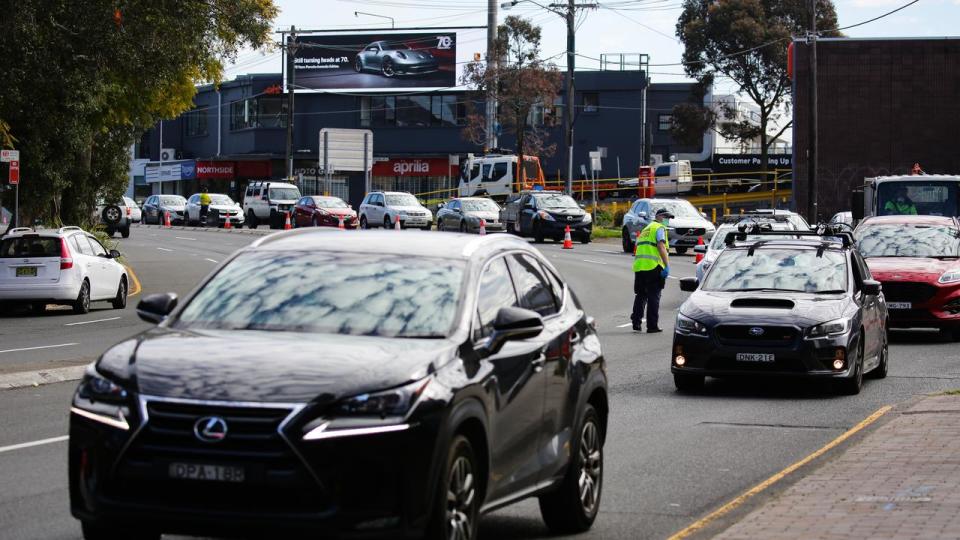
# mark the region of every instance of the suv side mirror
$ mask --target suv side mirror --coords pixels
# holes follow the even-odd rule
[[[694,252],[700,254],[705,254],[707,251],[707,246],[705,245],[695,245],[694,248]]]
[[[699,283],[696,277],[684,277],[679,280],[680,284],[680,289],[685,292],[695,292],[699,284]]]
[[[515,307],[503,307],[498,312],[494,324],[493,331],[486,341],[475,350],[483,357],[487,357],[496,354],[507,341],[528,339],[539,335],[543,330],[543,322],[541,316],[537,313],[527,309]]]
[[[643,211],[639,211],[638,213],[637,211],[637,216],[642,219],[646,219],[647,217],[647,212]]]
[[[111,259],[117,259],[121,257],[123,255],[117,250],[113,249],[109,251],[108,257]]]
[[[166,319],[177,305],[178,301],[178,297],[175,293],[169,292],[167,293],[157,293],[145,296],[139,303],[136,309],[138,316],[146,322],[159,323]]]
[[[875,296],[881,294],[882,286],[880,282],[875,280],[864,280],[862,286],[863,294],[871,296]]]

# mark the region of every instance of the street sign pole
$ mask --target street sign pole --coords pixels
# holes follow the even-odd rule
[[[19,188],[20,176],[19,155],[19,151],[13,151],[5,150],[2,159],[9,162],[8,183],[15,186],[15,201],[13,221],[13,227],[19,227]]]

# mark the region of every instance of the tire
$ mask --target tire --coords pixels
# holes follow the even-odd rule
[[[89,281],[84,280],[82,284],[77,299],[72,303],[74,314],[87,314],[90,310],[90,286]]]
[[[591,241],[591,235],[585,233],[580,236],[580,243],[583,244],[589,244]]]
[[[35,302],[28,305],[30,313],[34,315],[43,315],[46,311],[46,302]]]
[[[246,220],[246,224],[249,229],[256,229],[259,224],[258,218],[252,210],[248,212]]]
[[[541,227],[539,221],[535,221],[532,226],[535,243],[544,243],[544,234]]]
[[[107,227],[105,231],[108,236],[112,238],[115,235],[116,231],[117,230],[112,227]]]
[[[315,227],[319,227],[320,225],[319,220],[317,216],[314,216],[312,219],[312,226]]]
[[[274,230],[282,228],[282,225],[278,226],[278,212],[274,210],[270,211],[268,226],[269,228]]]
[[[674,382],[678,391],[685,393],[693,393],[701,391],[704,387],[705,377],[701,375],[684,374],[680,373],[674,373]]]
[[[381,72],[384,77],[391,78],[396,74],[393,65],[393,61],[388,58],[382,61],[381,68]]]
[[[468,232],[467,226],[465,221],[461,221],[459,227],[459,232],[464,234]]]
[[[384,219],[384,223],[383,225],[385,229],[388,229],[393,228],[393,224],[390,221],[389,216],[385,216]],[[403,228],[401,223],[401,229]]]
[[[622,230],[622,248],[625,253],[633,253],[633,241],[628,229],[625,226]]]
[[[127,227],[121,228],[120,231],[122,238],[129,238],[130,236],[130,228],[128,225]]]
[[[429,225],[427,225],[423,227],[422,228],[423,231],[430,231],[432,228],[432,226],[428,224]]]
[[[83,521],[81,525],[84,540],[160,540],[161,536],[160,532],[136,531],[125,529],[119,529],[113,526],[106,526],[102,527],[89,522]]]
[[[675,250],[677,255],[683,255],[687,253],[688,248],[684,247],[676,247]]]
[[[539,497],[539,505],[542,517],[549,530],[555,534],[573,534],[585,532],[590,529],[599,511],[602,492],[603,464],[603,433],[599,416],[592,405],[587,404],[583,413],[583,419],[578,431],[579,435],[579,442],[576,453],[560,486],[555,490]]]
[[[443,221],[442,219],[438,219],[437,222],[436,230],[439,232],[443,232]]]
[[[101,213],[101,217],[104,223],[108,225],[117,225],[121,221],[123,214],[118,206],[114,205],[109,205],[104,208]]]
[[[367,220],[366,216],[362,215],[360,217],[359,225],[361,229],[366,229],[368,230],[370,228]]]
[[[482,483],[477,481],[477,474],[481,470],[470,440],[462,435],[456,435],[451,442],[442,474],[435,497],[434,507],[426,538],[441,538],[453,540],[471,540],[476,538],[481,494],[478,488]]]
[[[116,296],[111,302],[114,309],[124,309],[127,304],[127,300],[128,290],[126,276],[122,277],[118,286],[118,290]]]
[[[856,360],[854,375],[846,379],[836,381],[837,389],[838,392],[845,395],[855,395],[859,394],[862,388],[863,378],[863,355],[864,351],[863,338],[863,332],[861,329],[861,342],[858,348],[858,356]]]

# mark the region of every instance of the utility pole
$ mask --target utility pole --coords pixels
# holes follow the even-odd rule
[[[810,116],[809,120],[808,163],[807,179],[808,183],[808,214],[807,218],[810,223],[818,223],[817,175],[818,163],[817,149],[818,145],[818,111],[817,66],[816,0],[810,0],[810,32],[807,38],[807,42],[809,46],[809,71],[810,75],[809,92],[809,104]]]
[[[566,16],[567,34],[567,57],[566,102],[564,123],[567,151],[567,173],[565,191],[568,195],[573,195],[573,149],[574,139],[573,116],[575,104],[575,86],[574,82],[575,66],[575,0],[568,0]]]
[[[296,28],[292,24],[286,43],[287,71],[287,129],[286,152],[286,172],[287,180],[290,181],[293,176],[293,153],[294,107],[295,102],[294,93],[295,84],[294,67],[294,58],[297,50],[296,39]]]
[[[498,53],[496,45],[498,32],[498,0],[488,0],[487,47],[487,59],[486,69],[497,73],[499,62]],[[486,143],[487,151],[492,151],[499,146],[496,130],[498,106],[497,87],[497,82],[493,81],[488,88],[486,100]]]

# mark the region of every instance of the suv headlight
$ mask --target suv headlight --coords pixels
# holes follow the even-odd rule
[[[952,270],[942,274],[938,280],[938,282],[942,284],[953,283],[960,281],[960,270]]]
[[[552,215],[545,211],[541,210],[537,212],[537,213],[540,218],[544,220],[551,221],[555,221],[555,219]]]
[[[841,335],[849,331],[851,319],[837,319],[831,321],[825,322],[812,327],[807,330],[806,335],[807,339],[814,339],[827,337]]]
[[[389,416],[404,416],[416,402],[430,383],[431,377],[404,386],[380,392],[357,395],[343,400],[334,409],[337,414],[355,416],[378,416],[382,418]]]
[[[678,313],[676,324],[676,330],[681,333],[706,336],[708,332],[707,327],[698,321],[695,320]]]
[[[80,397],[96,402],[117,403],[125,402],[128,396],[127,391],[120,386],[95,372],[88,372],[84,377],[78,390]]]
[[[584,214],[583,219],[583,223],[592,223],[592,215],[588,212]]]
[[[125,415],[129,410],[125,404],[129,394],[124,388],[101,375],[92,367],[88,367],[79,387],[71,408],[71,413],[125,431],[130,429]]]

